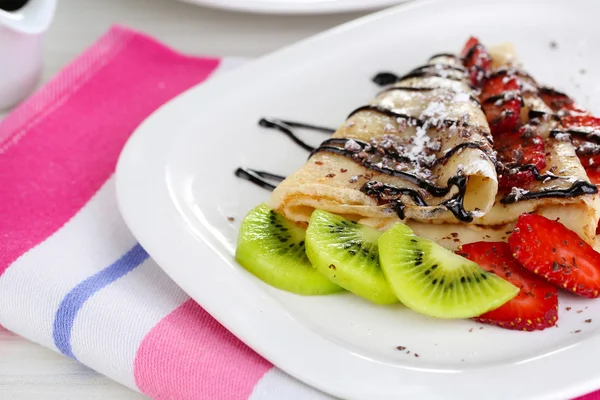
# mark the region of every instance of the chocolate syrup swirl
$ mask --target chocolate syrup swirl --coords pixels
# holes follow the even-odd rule
[[[377,105],[365,105],[356,109],[349,114],[347,118],[349,118],[362,111],[370,111],[375,112],[394,118],[398,118],[405,119],[409,125],[417,126],[421,127],[431,122],[427,120],[422,120],[403,113],[399,113],[388,108]],[[493,143],[492,137],[481,129],[481,128],[462,121],[448,119],[444,119],[439,123],[443,126],[448,127],[454,126],[466,128],[472,130],[476,129],[478,132],[483,137],[491,144]]]
[[[293,129],[294,128],[302,128],[321,132],[329,134],[333,134],[335,131],[334,129],[307,124],[296,122],[272,118],[261,118],[258,125],[269,128],[274,128],[283,133],[295,142],[299,146],[308,151],[313,151],[315,148],[305,142],[297,136]]]
[[[388,149],[382,149],[378,147],[357,139],[337,138],[333,138],[323,142],[320,147],[312,151],[309,158],[320,152],[327,152],[337,154],[355,160],[360,152],[364,152],[372,154],[378,153],[391,160],[398,163],[408,163],[415,164],[414,160],[410,158],[391,151]],[[430,167],[444,163],[456,153],[461,151],[465,148],[469,148],[481,150],[492,163],[495,163],[495,158],[489,152],[489,145],[475,142],[463,142],[449,149],[440,157],[431,163]],[[419,180],[415,176],[399,171],[391,170],[388,172],[381,170],[374,166],[367,168],[391,175],[403,177],[413,183],[418,184],[413,178]],[[354,151],[346,150],[345,145],[351,140],[360,146],[360,150]]]
[[[474,219],[471,214],[466,211],[463,204],[467,181],[466,177],[458,175],[449,179],[446,187],[438,186],[412,173],[388,167],[379,162],[372,162],[364,153],[369,153],[373,155],[380,155],[397,163],[406,163],[415,164],[414,160],[396,153],[388,149],[381,148],[359,140],[340,138],[333,138],[326,141],[318,148],[311,153],[311,157],[318,152],[330,152],[346,157],[370,170],[399,178],[412,183],[435,197],[442,197],[448,194],[453,186],[457,187],[458,193],[442,203],[459,221],[470,222]],[[361,188],[362,192],[372,197],[380,204],[390,204],[401,220],[405,218],[404,212],[405,206],[397,196],[402,195],[410,196],[416,206],[428,206],[420,192],[410,188],[402,188],[376,181],[369,181]],[[442,157],[435,160],[433,165],[443,162],[461,149],[469,147],[482,150],[487,146],[474,143],[462,143],[447,151]],[[354,150],[348,150],[346,145],[350,140],[359,147]]]
[[[506,99],[506,92],[500,94],[491,96],[486,99],[483,103],[486,104],[493,104],[499,101],[503,104],[506,100],[507,101],[515,99],[519,100],[520,103],[522,107],[525,106],[524,100],[522,96],[520,94],[516,95],[516,97],[512,99]]]
[[[373,180],[364,184],[360,190],[367,195],[373,198],[380,204],[389,204],[401,220],[405,219],[405,212],[406,205],[400,200],[399,196],[409,196],[416,206],[427,207],[428,205],[418,191],[410,188],[403,188]],[[467,179],[463,176],[453,176],[448,181],[448,185],[445,189],[434,186],[438,191],[436,197],[440,197],[448,193],[454,185],[458,188],[458,193],[451,198],[441,203],[459,220],[463,222],[472,222],[473,216],[464,209],[464,196],[466,192]]]
[[[444,63],[433,63],[431,64],[426,64],[422,66],[416,68],[409,72],[409,74],[411,73],[433,69],[437,71],[451,70],[459,72],[466,74],[468,71],[464,66],[460,65],[455,65]]]
[[[561,189],[555,189],[543,190],[535,192],[526,192],[519,195],[514,195],[510,194],[501,199],[502,204],[510,204],[518,201],[539,199],[548,197],[563,198],[567,198],[590,194],[595,194],[599,191],[597,187],[589,182],[579,180],[581,181],[575,181],[569,188]]]
[[[276,129],[290,138],[298,145],[304,149],[311,152],[316,149],[309,145],[299,138],[293,128],[299,128],[321,132],[327,134],[332,134],[335,130],[330,128],[274,118],[261,118],[258,125],[268,128]],[[281,175],[249,168],[244,168],[240,167],[235,171],[235,175],[240,178],[247,180],[257,185],[262,188],[273,191],[277,187],[268,181],[281,182],[287,177]]]
[[[277,187],[268,181],[272,181],[279,182],[283,181],[287,177],[268,172],[247,168],[240,168],[235,171],[235,175],[240,178],[247,180],[265,189],[273,191]]]
[[[438,77],[452,80],[457,81],[462,81],[465,79],[464,76],[455,76],[442,72],[449,69],[442,69],[442,71],[438,70],[434,68],[428,69],[420,69],[414,70],[405,75],[401,76],[398,80],[398,82],[409,79],[413,78],[426,77]]]
[[[459,72],[466,74],[467,72],[465,68],[461,66],[438,63],[427,64],[414,69],[404,76],[400,76],[391,72],[384,71],[376,74],[372,79],[374,83],[380,86],[387,86],[400,81],[415,77],[435,76],[455,80],[461,80],[465,78],[447,76],[444,72],[449,70]],[[433,90],[434,88],[427,89],[425,88],[411,88],[414,90]],[[451,56],[456,57],[453,55],[444,55],[447,56]]]
[[[581,130],[570,128],[565,129],[552,129],[550,132],[550,137],[555,137],[561,134],[567,134],[575,136],[581,137],[591,142],[600,143],[600,133],[597,133],[597,131]]]
[[[551,113],[545,112],[547,111],[535,110],[531,109],[528,113],[528,117],[531,121],[531,119],[536,119],[540,118],[542,119],[546,118],[551,119],[556,121],[560,121],[560,117],[558,115]],[[530,124],[532,123],[530,120]]]
[[[521,78],[525,78],[531,81],[531,82],[535,82],[535,79],[530,75],[526,72],[521,70],[517,70],[513,68],[500,68],[490,73],[488,77],[490,79],[498,77],[504,75],[515,75]]]
[[[512,167],[506,167],[511,170],[526,171],[530,171],[533,175],[536,180],[541,181],[551,180],[558,179],[562,178],[562,177],[549,173],[541,174],[535,165],[531,164],[523,164],[525,165],[520,165]]]
[[[397,82],[399,80],[399,76],[393,73],[389,72],[380,72],[375,75],[372,79],[372,81],[376,84],[380,86],[385,86],[390,85]]]
[[[536,89],[540,92],[538,93],[547,94],[553,96],[559,96],[567,98],[569,98],[568,95],[563,92],[557,90],[553,88],[546,86],[541,86],[543,87],[539,87]]]

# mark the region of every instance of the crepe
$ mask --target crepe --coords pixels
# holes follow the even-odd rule
[[[293,222],[306,223],[315,208],[342,215],[353,220],[377,219],[377,226],[401,219],[440,223],[445,222],[469,221],[484,214],[492,208],[498,187],[489,127],[465,71],[456,57],[438,56],[429,60],[428,64],[413,71],[376,97],[371,103],[356,110],[328,141],[315,151],[304,166],[286,179],[274,190],[270,202],[271,206]]]
[[[305,165],[281,183],[272,194],[271,206],[291,220],[304,225],[315,208],[323,209],[383,230],[402,219],[418,233],[452,249],[464,243],[479,241],[506,241],[520,214],[533,212],[561,222],[587,242],[593,243],[600,213],[600,199],[585,172],[568,137],[552,136],[551,132],[557,123],[550,109],[539,96],[537,82],[521,69],[511,45],[502,45],[491,50],[493,69],[515,69],[521,84],[522,105],[521,120],[535,127],[544,142],[547,167],[539,173],[540,178],[525,189],[499,190],[489,127],[459,58],[445,55],[432,58],[427,65],[416,69],[379,95],[367,106],[358,108],[324,145],[327,149],[314,152]],[[448,192],[435,195],[423,188],[423,181],[438,188],[451,188]],[[389,149],[397,149],[396,158],[408,155],[408,161],[389,163]],[[389,170],[408,173],[421,179],[420,186],[404,176],[392,175]],[[462,214],[456,206],[461,199],[456,180],[463,182],[464,198]],[[368,165],[358,155],[364,153],[366,142],[372,146],[366,157]]]
[[[553,175],[552,179],[536,181],[525,190],[514,190],[514,194],[498,193],[494,205],[485,215],[475,219],[471,225],[448,224],[435,226],[414,222],[408,222],[416,233],[434,240],[448,248],[455,249],[462,244],[479,241],[506,241],[520,214],[532,212],[560,222],[590,244],[596,243],[596,231],[600,214],[600,198],[597,194],[589,193],[593,188],[568,136],[562,134],[552,138],[551,131],[556,128],[558,123],[551,110],[538,94],[538,83],[528,74],[524,72],[518,62],[513,46],[509,43],[490,49],[493,69],[515,69],[520,81],[523,100],[521,118],[522,122],[533,122],[544,141],[547,165],[541,174]],[[528,199],[533,194],[548,191],[570,191],[572,195],[568,197],[560,197],[554,196]],[[513,202],[506,204],[507,195]],[[388,228],[380,224],[379,229]]]

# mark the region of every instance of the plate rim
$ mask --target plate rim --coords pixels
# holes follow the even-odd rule
[[[309,2],[305,2],[294,0],[286,3],[270,0],[181,0],[187,3],[197,5],[218,9],[256,14],[306,15],[309,14],[330,14],[360,12],[381,9],[404,3],[411,0],[350,0],[345,4],[341,1],[321,0]]]
[[[147,229],[148,222],[140,218],[139,201],[147,202],[147,209],[153,200],[155,206],[168,206],[164,201],[165,196],[170,200],[168,183],[162,193],[152,193],[157,187],[155,178],[166,178],[166,170],[162,175],[160,166],[154,165],[155,171],[139,167],[143,157],[139,150],[168,142],[172,145],[176,140],[176,135],[161,135],[153,130],[153,126],[168,118],[169,114],[185,105],[188,98],[199,97],[210,91],[206,88],[216,87],[226,80],[216,77],[185,92],[158,109],[136,129],[127,142],[118,160],[116,172],[117,200],[119,209],[126,223],[134,235],[162,269],[185,291],[223,325],[258,353],[289,374],[308,384],[333,395],[349,399],[372,399],[372,391],[367,398],[360,387],[354,386],[354,382],[360,379],[353,367],[349,367],[355,374],[352,379],[344,380],[350,387],[340,388],[340,381],[334,377],[326,382],[289,364],[268,347],[249,339],[248,331],[236,325],[229,316],[216,312],[213,304],[206,303],[204,297],[190,289],[191,285],[180,278],[176,268],[171,268],[173,261],[164,246],[159,245],[162,239],[152,233],[153,229]],[[234,77],[241,78],[255,70],[260,71],[264,65],[309,47],[329,40],[348,31],[373,23],[379,20],[440,3],[469,3],[477,0],[424,0],[417,2],[410,2],[357,19],[286,47],[228,73],[227,81],[232,83]],[[558,399],[578,396],[595,390],[600,387],[600,371],[575,381],[552,392],[541,390],[526,393],[532,397],[524,397],[524,393],[510,392],[510,398]],[[600,356],[600,337],[590,337],[565,349],[526,362],[533,369],[543,361],[553,361],[555,367],[559,367],[571,359],[565,355],[595,358]],[[508,368],[522,369],[521,363],[492,367],[483,367],[479,371],[471,370],[457,371],[457,384],[468,375],[468,379],[496,376],[498,372],[512,373]],[[188,240],[195,234],[180,223],[169,226],[169,234]],[[203,244],[214,260],[223,263],[222,257],[205,238]],[[438,399],[448,387],[442,390],[425,388],[427,398]],[[418,369],[394,366],[395,371],[426,373],[431,377],[432,371],[422,371]],[[158,229],[166,228],[158,222],[165,222],[166,212],[150,222]],[[132,182],[146,182],[146,193],[137,193]],[[166,146],[159,153],[166,160],[169,152]],[[171,213],[177,214],[176,206],[171,203]],[[383,393],[378,398],[392,398]],[[313,336],[320,336],[313,332],[303,332]],[[159,194],[153,199],[149,193]],[[258,293],[258,286],[250,290]],[[355,360],[363,356],[353,354]],[[586,2],[598,7],[592,0]],[[285,307],[280,310],[285,316]],[[375,360],[364,360],[371,363]],[[155,162],[159,157],[150,161]],[[502,396],[508,395],[503,391]]]

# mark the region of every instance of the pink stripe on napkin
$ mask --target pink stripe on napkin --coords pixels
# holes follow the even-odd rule
[[[582,396],[575,399],[573,400],[600,400],[600,391],[595,391],[597,392],[590,393]]]
[[[91,197],[114,171],[117,158],[126,140],[137,126],[154,110],[176,95],[207,78],[219,64],[218,59],[187,57],[176,53],[148,37],[121,27],[115,27],[52,81],[0,124],[0,235],[3,245],[0,254],[0,274],[24,252],[40,243],[67,222]]]
[[[224,328],[205,311],[193,301],[189,300],[161,321],[144,339],[138,350],[134,367],[135,380],[140,391],[155,399],[195,399],[236,400],[247,399],[258,381],[272,366]]]

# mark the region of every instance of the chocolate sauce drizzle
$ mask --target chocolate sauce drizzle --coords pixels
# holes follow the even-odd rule
[[[528,113],[528,117],[531,121],[531,119],[544,118],[548,118],[552,119],[556,121],[560,121],[560,117],[558,115],[539,110],[535,110],[531,109]]]
[[[286,135],[302,148],[308,151],[315,151],[314,147],[309,145],[297,136],[293,128],[299,128],[321,132],[327,134],[332,134],[335,130],[330,128],[274,118],[261,118],[258,125],[268,128],[276,129]],[[249,168],[244,168],[240,167],[235,171],[235,175],[240,178],[247,180],[257,185],[262,188],[273,191],[277,187],[268,181],[281,182],[287,177],[281,175]]]
[[[598,192],[597,186],[586,181],[575,181],[571,187],[564,189],[557,189],[545,190],[534,192],[528,192],[518,195],[518,201],[516,195],[512,195],[510,194],[501,199],[502,204],[509,204],[524,200],[531,200],[549,197],[562,198],[566,198],[589,194],[594,194]]]
[[[397,82],[399,80],[399,76],[393,73],[389,72],[380,72],[375,75],[372,79],[372,81],[376,84],[380,86],[385,86],[390,85]]]
[[[422,127],[429,121],[413,117],[406,114],[400,113],[378,105],[365,105],[360,107],[359,107],[350,113],[347,118],[349,118],[362,111],[370,111],[379,113],[391,117],[404,119],[411,125]],[[479,134],[484,137],[490,144],[494,144],[490,135],[485,134],[479,127],[471,125],[468,123],[461,121],[449,119],[442,119],[441,124],[446,127],[450,127],[456,125],[457,127],[461,126],[467,128],[480,130]]]
[[[318,148],[311,153],[311,157],[318,152],[329,152],[344,156],[362,165],[367,169],[388,175],[399,177],[414,184],[435,197],[442,197],[448,194],[454,185],[458,189],[458,193],[451,198],[441,203],[459,220],[465,222],[471,222],[474,217],[464,209],[464,196],[466,192],[467,178],[459,174],[449,179],[446,187],[437,186],[411,173],[390,168],[379,163],[374,163],[358,156],[362,152],[369,151],[373,153],[383,153],[384,157],[400,163],[414,163],[411,159],[385,149],[377,148],[363,141],[352,139],[361,148],[354,151],[347,150],[345,145],[351,139],[339,138],[333,138],[326,141]],[[405,218],[405,206],[397,196],[402,195],[410,196],[416,206],[428,206],[421,194],[417,190],[409,188],[401,188],[374,180],[371,180],[363,185],[360,190],[371,197],[375,198],[379,204],[390,204],[401,220]],[[475,143],[462,143],[447,151],[442,157],[436,160],[434,165],[446,160],[461,149],[469,147],[483,150],[482,146]],[[396,196],[396,198],[390,198],[390,196]]]
[[[465,78],[446,76],[448,75],[441,72],[450,70],[466,74],[467,70],[461,66],[438,63],[433,64],[427,64],[414,69],[408,73],[402,76],[389,72],[385,71],[377,73],[372,79],[374,83],[380,86],[385,86],[408,79],[416,77],[429,77],[433,76],[437,77],[441,77],[454,80],[461,80]],[[414,90],[433,90],[434,88],[429,89],[411,88]]]
[[[454,185],[458,189],[457,193],[451,198],[441,203],[459,220],[465,222],[471,222],[474,218],[463,207],[467,181],[466,177],[458,175],[449,179],[446,187],[437,186],[410,173],[396,170],[385,166],[379,167],[374,163],[356,158],[357,152],[346,151],[345,146],[350,139],[338,138],[333,138],[326,140],[316,149],[303,142],[295,133],[293,128],[297,127],[319,131],[326,133],[332,133],[332,129],[294,122],[263,118],[258,123],[262,126],[279,130],[304,149],[311,151],[309,158],[319,152],[329,152],[341,155],[361,164],[368,169],[388,175],[396,176],[412,183],[436,197],[442,197],[448,194]],[[368,181],[359,189],[382,204],[390,204],[401,220],[405,218],[405,206],[400,199],[387,199],[392,195],[408,195],[417,206],[428,206],[421,194],[417,190],[409,188],[401,188],[376,181]],[[266,180],[268,179],[278,181],[285,179],[283,176],[247,168],[238,168],[234,174],[239,177],[250,181],[265,189],[272,190],[277,187]],[[454,154],[464,148],[472,148],[479,149],[485,152],[485,144],[466,142],[454,147],[445,152],[443,156],[435,160],[434,165],[444,162]],[[414,163],[410,158],[385,150],[385,156],[397,162]],[[363,141],[354,140],[363,150],[370,147],[372,152],[377,152],[376,148]],[[421,125],[425,122],[414,119],[417,123]]]
[[[534,78],[531,75],[524,71],[520,70],[516,70],[513,68],[501,68],[489,74],[489,79],[494,78],[503,75],[511,74],[509,75],[515,75],[521,78],[525,78],[533,82],[536,82]]]
[[[497,102],[498,101],[502,101],[503,104],[504,102],[509,100],[505,100],[505,94],[507,93],[502,93],[500,94],[491,96],[486,99],[483,103],[486,104],[492,104]],[[522,107],[525,106],[524,100],[522,96],[520,94],[515,98],[512,99],[518,99]]]
[[[365,142],[354,139],[361,149],[357,152],[346,150],[346,143],[351,139],[333,138],[326,140],[317,148],[308,144],[297,136],[293,128],[302,128],[330,134],[334,133],[335,129],[273,118],[261,118],[258,124],[264,127],[276,129],[286,135],[295,143],[304,149],[311,152],[309,158],[320,152],[328,152],[341,155],[362,165],[367,169],[388,175],[399,177],[414,184],[434,197],[445,197],[455,186],[458,190],[456,194],[441,203],[461,222],[471,222],[474,216],[464,209],[464,197],[466,192],[467,178],[459,174],[448,179],[446,187],[440,187],[413,174],[395,169],[357,157],[358,152],[370,151],[382,152],[382,150]],[[400,196],[408,196],[416,206],[427,207],[427,203],[418,190],[399,187],[374,180],[370,180],[360,187],[360,191],[373,198],[380,204],[389,204],[401,220],[405,219],[405,205],[401,200]],[[553,197],[564,198],[597,193],[597,186],[585,181],[576,181],[570,188],[547,190],[506,195],[500,200],[504,204],[510,204],[519,201]],[[402,77],[390,72],[380,72],[372,79],[377,85],[386,86],[409,78],[437,76],[455,80],[463,79],[442,74],[440,70],[451,70],[466,73],[466,68],[442,64],[441,68],[434,63],[417,68]],[[268,181],[280,182],[286,178],[280,175],[248,168],[238,168],[235,172],[236,176],[249,181],[265,189],[272,190],[277,186]],[[489,136],[483,135],[488,141],[487,145],[469,142],[459,144],[445,152],[443,156],[436,159],[433,165],[444,162],[463,148],[473,148],[481,150],[495,165],[502,168],[487,147],[493,142]],[[402,118],[414,126],[423,126],[429,122],[376,105],[366,105],[358,108],[349,114],[348,119],[360,111],[374,111],[395,118]],[[521,171],[530,170],[537,181],[562,178],[551,173],[541,174],[533,164],[513,167]],[[408,157],[383,149],[384,156],[399,163],[415,163]],[[417,91],[428,91],[438,89],[433,87],[392,87],[382,92],[394,90]],[[461,121],[443,119],[442,125],[449,127],[453,125],[478,128]],[[530,110],[529,115],[531,119],[546,116],[546,112]],[[440,57],[449,57],[460,59],[457,55],[446,53],[441,53],[432,56],[429,60]],[[463,59],[468,59],[476,49],[477,45],[471,48]],[[499,101],[502,95],[487,99],[486,102]],[[492,75],[508,73],[505,71],[499,71]],[[480,104],[478,98],[470,97]],[[584,134],[576,131],[568,133]],[[539,87],[540,91],[549,89]],[[550,113],[553,119],[558,117]]]
[[[272,118],[261,118],[259,121],[259,125],[267,128],[273,128],[278,130],[283,133],[295,142],[299,146],[308,151],[313,151],[315,148],[304,141],[297,136],[292,128],[302,128],[310,130],[322,132],[328,134],[332,134],[336,131],[330,128],[295,122]]]
[[[309,158],[320,152],[328,152],[344,156],[356,161],[358,153],[365,151],[372,154],[383,152],[383,156],[398,163],[415,163],[410,158],[388,150],[379,148],[357,139],[337,138],[333,138],[323,142],[320,146],[311,152]],[[463,142],[449,149],[440,157],[435,160],[431,165],[432,167],[445,162],[456,153],[465,148],[469,148],[481,150],[492,163],[495,163],[495,158],[488,154],[489,150],[488,145],[474,142]],[[365,166],[370,169],[390,175],[401,177],[409,181],[418,185],[434,194],[436,186],[421,186],[419,178],[414,175],[388,168],[378,168],[372,163],[366,163]],[[345,149],[345,144],[351,140],[360,146],[361,150],[354,152]],[[440,195],[444,195],[448,192],[446,192]]]
[[[557,134],[568,134],[581,137],[591,142],[600,143],[600,137],[598,133],[588,131],[584,131],[575,129],[552,129],[550,132],[550,137],[556,137]]]
[[[445,74],[438,70],[433,68],[423,68],[429,66],[425,66],[418,69],[414,70],[405,75],[401,76],[398,80],[398,82],[409,79],[413,78],[426,77],[439,77],[452,80],[458,81],[462,81],[465,79],[464,76],[456,76]],[[442,68],[442,70],[447,70],[452,68]],[[464,72],[462,69],[458,71]]]
[[[263,188],[271,191],[275,189],[276,185],[271,184],[269,180],[277,182],[283,181],[287,177],[267,172],[248,168],[244,168],[240,167],[235,171],[235,175],[240,178],[247,180]]]
[[[405,212],[406,205],[400,200],[399,196],[409,196],[416,206],[427,207],[428,205],[418,191],[410,188],[402,188],[377,181],[371,180],[363,185],[360,190],[367,195],[373,198],[380,204],[389,204],[401,220],[405,219]],[[444,188],[431,185],[430,187],[436,189],[435,193],[425,189],[436,197],[440,197],[449,193],[453,186],[458,187],[458,193],[451,198],[441,203],[459,220],[463,222],[472,222],[473,216],[464,209],[464,196],[466,192],[466,187],[467,181],[466,177],[457,175],[448,179],[448,186]],[[429,185],[426,181],[419,180],[419,182]]]

